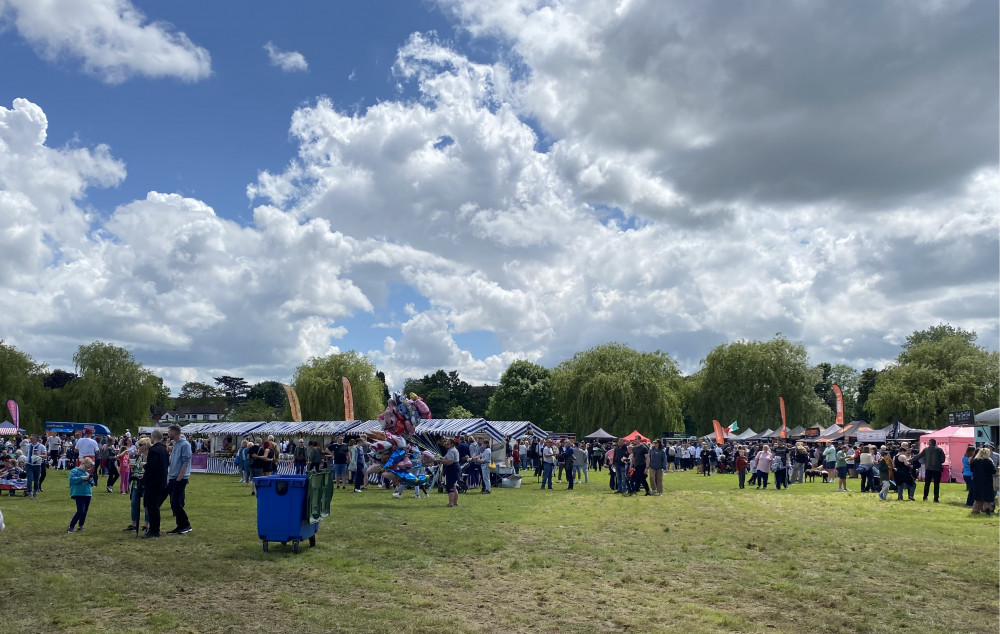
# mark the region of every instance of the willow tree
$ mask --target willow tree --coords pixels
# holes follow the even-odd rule
[[[123,433],[126,428],[136,426],[148,419],[150,406],[162,398],[164,388],[161,379],[143,367],[128,350],[108,343],[98,341],[91,344],[80,346],[73,358],[78,377],[63,388],[72,417],[77,421],[105,424],[116,433]]]
[[[572,359],[562,362],[553,372],[553,396],[563,422],[563,428],[580,436],[593,432],[599,427],[616,436],[623,436],[636,429],[645,435],[652,437],[668,431],[679,431],[683,428],[681,414],[682,388],[680,376],[674,361],[664,352],[640,352],[621,344],[609,343],[575,355]]]
[[[383,399],[383,383],[377,378],[374,364],[364,356],[352,350],[317,358],[311,358],[305,363],[297,367],[293,377],[293,385],[298,396],[304,420],[344,420],[345,412],[342,383],[342,377],[348,377],[352,387],[355,420],[372,420],[384,410],[386,404]]]
[[[691,394],[688,409],[700,433],[710,433],[713,418],[725,425],[738,420],[740,429],[752,428],[759,432],[768,428],[775,429],[781,425],[779,397],[783,398],[786,406],[786,418],[789,428],[799,425],[830,424],[834,413],[813,390],[822,377],[819,369],[810,365],[804,346],[779,335],[768,342],[740,341],[716,346],[703,361],[697,383],[697,389]]]
[[[18,403],[20,423],[21,427],[33,432],[41,431],[42,417],[48,397],[43,387],[44,378],[47,374],[45,366],[37,364],[32,357],[0,339],[0,421],[7,416],[7,401],[13,399]]]

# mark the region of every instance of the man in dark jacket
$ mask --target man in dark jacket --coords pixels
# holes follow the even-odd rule
[[[169,459],[169,455],[162,441],[163,436],[161,430],[154,430],[151,434],[152,445],[149,449],[143,477],[144,492],[143,496],[144,504],[149,516],[149,529],[143,538],[160,538],[160,508],[167,495],[167,486]]]
[[[937,446],[935,439],[931,438],[928,445],[914,457],[914,461],[919,461],[925,466],[925,475],[923,497],[923,501],[927,501],[929,491],[932,480],[934,484],[934,489],[933,502],[939,502],[939,489],[942,476],[943,466],[946,457],[944,452],[941,448]]]

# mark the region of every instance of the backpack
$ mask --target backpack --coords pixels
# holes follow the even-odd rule
[[[675,456],[675,448],[671,445],[668,449],[668,456],[672,458]]]

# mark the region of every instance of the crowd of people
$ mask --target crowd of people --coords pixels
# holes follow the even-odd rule
[[[83,532],[94,490],[100,487],[100,476],[107,476],[105,492],[130,496],[130,524],[122,530],[140,532],[140,506],[145,508],[142,529],[144,538],[160,538],[160,506],[169,498],[171,511],[178,524],[167,534],[185,534],[193,530],[185,510],[185,494],[190,473],[192,446],[177,425],[171,425],[166,432],[155,430],[148,436],[141,436],[136,443],[129,433],[121,437],[106,437],[96,440],[91,429],[85,430],[81,437],[51,435],[44,441],[37,435],[15,439],[4,444],[3,467],[0,471],[0,480],[27,480],[24,497],[37,498],[49,467],[68,470],[69,492],[77,508],[70,521],[67,532]]]
[[[838,492],[849,492],[848,479],[858,479],[860,493],[875,493],[884,501],[895,490],[897,500],[914,501],[918,479],[923,478],[923,498],[937,503],[946,455],[933,439],[921,450],[906,441],[881,445],[842,442],[825,446],[775,439],[769,442],[725,443],[650,440],[591,442],[527,436],[519,439],[507,438],[497,449],[502,451],[505,466],[517,473],[534,471],[543,490],[565,481],[567,490],[589,482],[592,473],[607,470],[610,492],[625,496],[661,496],[664,491],[664,474],[673,471],[696,471],[699,475],[734,474],[736,487],[780,490],[821,476],[823,482],[836,482]],[[143,531],[146,538],[160,536],[160,507],[167,498],[178,525],[168,533],[184,534],[193,530],[184,508],[192,452],[208,449],[199,438],[190,443],[175,424],[164,435],[158,429],[134,442],[130,434],[96,440],[89,431],[79,438],[56,435],[45,438],[35,435],[5,443],[0,478],[26,479],[25,497],[38,497],[48,468],[69,469],[70,494],[77,506],[67,531],[83,531],[90,501],[102,475],[107,477],[105,492],[131,496],[131,522],[123,531]],[[401,497],[407,484],[397,478],[377,478],[383,458],[368,439],[336,437],[325,447],[317,441],[282,439],[245,437],[233,457],[241,479],[255,496],[254,478],[275,474],[280,463],[291,462],[296,474],[329,469],[335,488],[364,493],[370,480],[395,488],[393,497]],[[447,491],[449,508],[458,505],[458,492],[476,488],[488,495],[497,476],[493,442],[487,437],[459,436],[440,438],[437,458],[413,443],[405,445],[406,458],[393,465],[417,476],[437,475],[439,490]],[[962,461],[968,504],[974,514],[995,514],[1000,455],[992,444],[978,449],[970,444]],[[413,486],[415,498],[428,497],[427,486]]]

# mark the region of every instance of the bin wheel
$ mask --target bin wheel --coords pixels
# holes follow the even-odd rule
[[[262,548],[264,552],[268,552],[269,548],[267,540],[262,540]]]
[[[299,541],[295,539],[292,543],[292,547],[293,553],[297,554],[299,551]]]
[[[316,541],[316,540],[315,536],[310,536],[309,539],[309,543],[310,547],[315,547]]]

